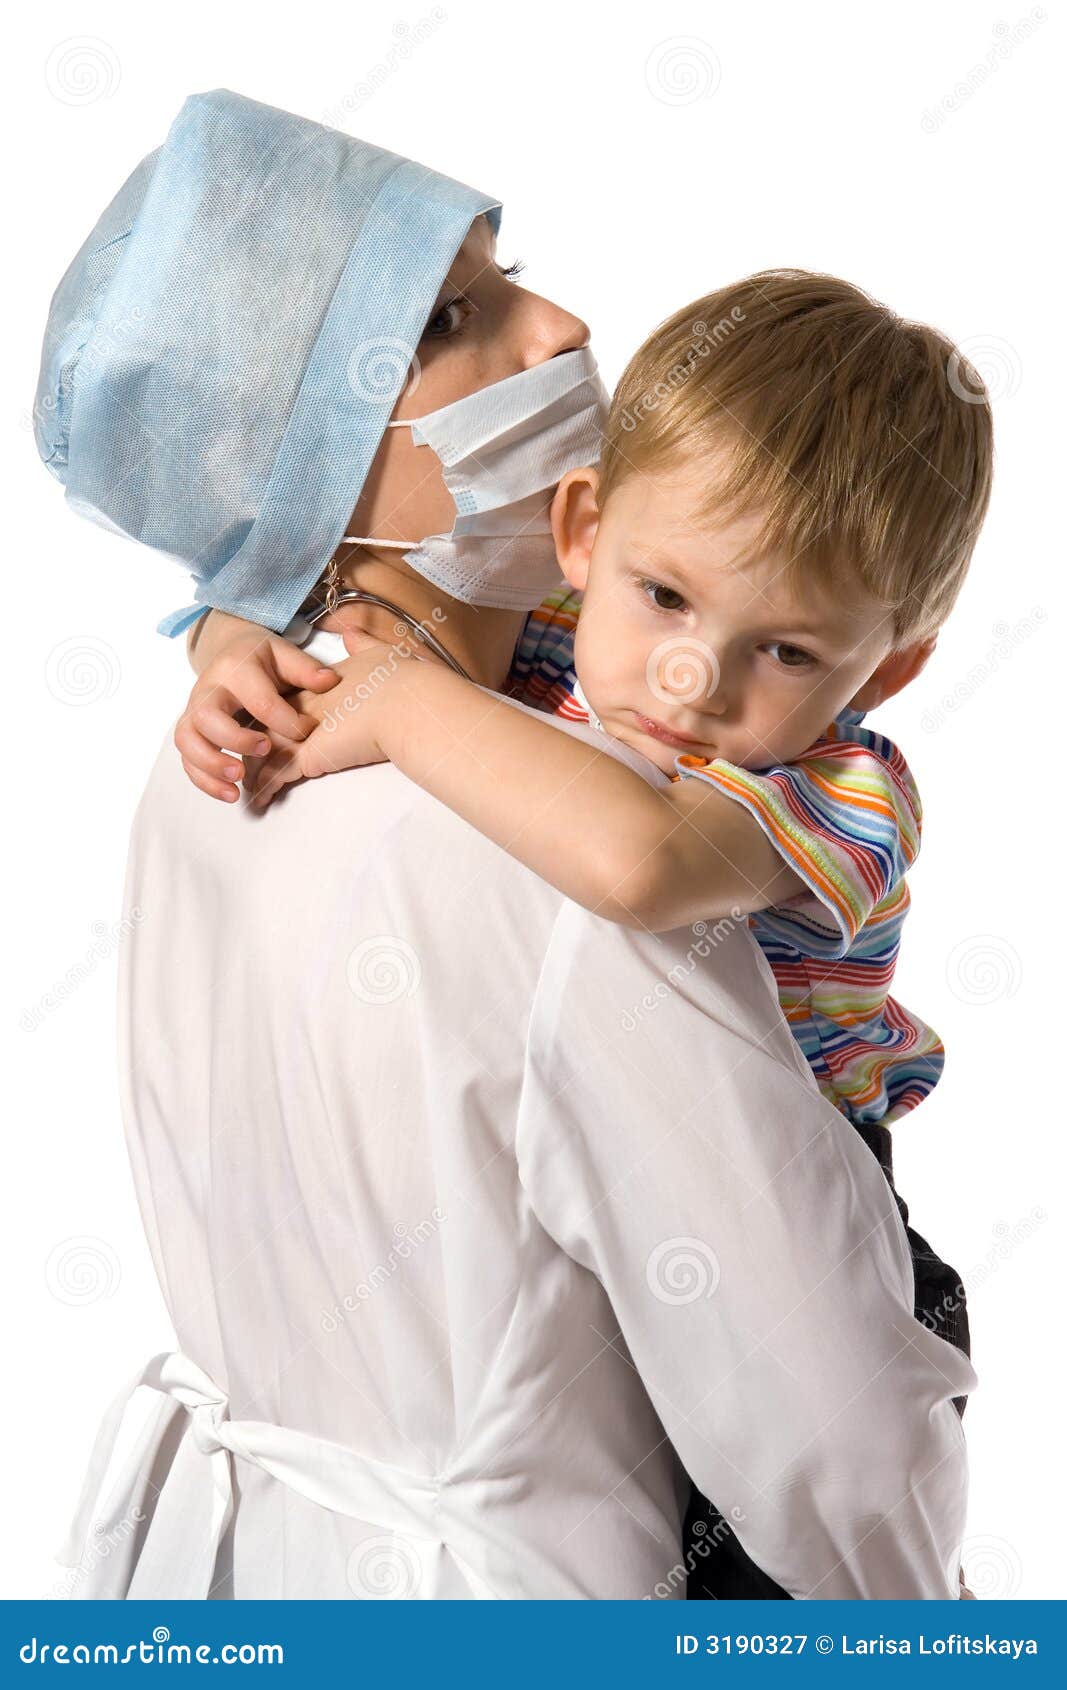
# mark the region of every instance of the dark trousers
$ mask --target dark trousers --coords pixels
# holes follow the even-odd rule
[[[789,1599],[787,1593],[749,1558],[720,1512],[693,1485],[684,1524],[683,1547],[688,1568],[687,1593],[688,1599],[721,1600]],[[866,1126],[857,1128],[882,1167],[893,1192],[906,1232],[914,1263],[915,1317],[970,1357],[970,1337],[964,1288],[956,1271],[939,1258],[925,1239],[910,1225],[907,1205],[896,1191],[893,1176],[891,1134],[887,1128]],[[958,1414],[963,1415],[967,1397],[953,1398]]]

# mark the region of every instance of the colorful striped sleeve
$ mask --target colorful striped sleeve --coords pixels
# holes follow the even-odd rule
[[[885,737],[858,725],[862,717],[846,710],[822,738],[792,764],[752,771],[719,759],[712,761],[684,754],[675,759],[679,777],[703,779],[745,806],[809,890],[761,915],[773,918],[773,927],[802,954],[822,959],[845,958],[874,910],[899,889],[920,845],[921,807],[913,778],[899,750]]]

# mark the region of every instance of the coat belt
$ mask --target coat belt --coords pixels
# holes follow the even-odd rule
[[[374,1460],[346,1446],[266,1421],[230,1419],[227,1395],[187,1356],[176,1350],[157,1355],[123,1388],[106,1412],[98,1433],[72,1526],[57,1559],[64,1565],[87,1567],[88,1589],[74,1589],[74,1595],[124,1596],[121,1569],[109,1570],[99,1546],[129,1530],[144,1480],[146,1441],[142,1438],[104,1498],[101,1492],[135,1390],[146,1385],[188,1412],[185,1433],[204,1460],[199,1466],[207,1495],[207,1528],[166,1567],[166,1588],[155,1593],[181,1599],[205,1599],[210,1593],[218,1550],[233,1513],[232,1458],[249,1461],[316,1504],[377,1528],[437,1547],[444,1543],[478,1599],[495,1595],[451,1544],[440,1498],[449,1481],[421,1475]]]

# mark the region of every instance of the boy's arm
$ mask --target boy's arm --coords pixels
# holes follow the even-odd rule
[[[347,709],[328,698],[308,702],[311,712],[331,719],[301,746],[299,773],[318,774],[383,757],[564,894],[599,915],[623,925],[663,932],[702,919],[747,912],[791,897],[804,887],[743,807],[701,782],[687,781],[656,789],[617,759],[537,719],[435,663],[401,661],[390,676],[360,687],[360,703]],[[340,667],[347,681],[369,668],[366,658]]]
[[[269,754],[271,743],[252,723],[299,743],[312,727],[284,696],[303,686],[317,695],[338,685],[338,671],[318,662],[298,646],[258,624],[213,609],[191,626],[186,642],[187,657],[197,674],[186,708],[175,727],[174,740],[189,780],[207,795],[227,802],[237,802],[243,765],[235,759]]]

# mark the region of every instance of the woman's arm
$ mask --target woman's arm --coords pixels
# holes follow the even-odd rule
[[[300,703],[322,723],[297,750],[292,778],[323,773],[384,758],[567,896],[617,924],[661,931],[786,900],[804,888],[745,808],[699,780],[655,788],[615,758],[472,685],[439,663],[400,660],[379,642],[339,667],[345,681],[360,680],[358,689]]]

